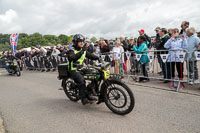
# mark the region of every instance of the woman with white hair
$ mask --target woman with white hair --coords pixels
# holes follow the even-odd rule
[[[186,32],[188,37],[187,39],[188,47],[187,47],[189,62],[189,68],[187,68],[189,71],[189,76],[190,80],[194,80],[192,79],[197,80],[198,78],[198,72],[197,65],[197,61],[194,55],[194,52],[198,50],[198,47],[200,42],[199,38],[195,35],[195,28],[191,27],[187,29]]]
[[[114,64],[115,67],[114,72],[115,74],[119,74],[120,70],[119,69],[120,64],[122,64],[123,66],[124,59],[123,55],[124,51],[123,46],[122,48],[121,44],[119,40],[116,40],[115,43],[115,47],[113,47],[112,53],[114,54],[114,58],[115,66]]]

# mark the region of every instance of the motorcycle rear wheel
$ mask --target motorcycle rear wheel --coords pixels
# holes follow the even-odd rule
[[[70,100],[75,102],[79,100],[79,96],[78,98],[79,95],[78,87],[77,89],[76,86],[75,82],[71,79],[66,79],[68,80],[64,79],[62,80],[64,80],[63,83],[64,81],[63,88],[63,89],[66,95]]]

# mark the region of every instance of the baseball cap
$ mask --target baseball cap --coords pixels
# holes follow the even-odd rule
[[[144,29],[142,29],[137,32],[143,32],[144,33],[145,32]]]

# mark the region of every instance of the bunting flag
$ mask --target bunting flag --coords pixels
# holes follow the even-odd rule
[[[176,54],[181,62],[184,62],[185,57],[186,53],[185,52],[183,53],[178,53]]]
[[[199,61],[200,59],[200,52],[196,51],[197,52],[194,52],[196,59],[197,60]]]
[[[136,54],[136,58],[138,62],[139,61],[142,55],[143,54]]]
[[[127,59],[129,60],[130,56],[131,58],[131,53],[130,52],[126,52]]]
[[[101,58],[104,62],[105,56],[105,55],[101,55]]]
[[[111,62],[113,59],[113,55],[111,54],[109,56]]]
[[[167,59],[169,55],[167,54],[160,54],[161,58],[164,63],[166,63]]]
[[[19,33],[13,33],[15,34],[11,34],[10,38],[10,42],[13,52],[14,55],[14,50],[16,50],[17,46],[18,39],[19,35]]]
[[[122,58],[121,57],[121,53],[118,53],[117,56],[118,59]]]
[[[148,55],[150,62],[151,63],[153,61],[154,57],[154,55],[150,55],[152,54]]]

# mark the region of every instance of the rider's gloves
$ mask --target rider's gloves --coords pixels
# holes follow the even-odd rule
[[[84,45],[82,48],[82,51],[86,51],[86,47]]]
[[[81,50],[81,54],[82,54],[86,51],[86,47],[84,46]]]

